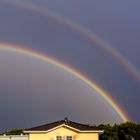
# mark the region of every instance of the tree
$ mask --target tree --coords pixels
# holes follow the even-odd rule
[[[3,134],[10,135],[20,135],[24,133],[22,132],[26,129],[21,128],[17,129],[19,128],[14,128],[16,129],[11,129],[5,132],[3,132]]]

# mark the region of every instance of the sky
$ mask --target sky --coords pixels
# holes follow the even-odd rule
[[[68,73],[52,65],[23,55],[19,55],[15,53],[0,51],[0,97],[0,110],[2,110],[2,114],[0,118],[1,130],[18,127],[30,127],[39,124],[61,119],[67,116],[74,121],[79,121],[87,123],[110,123],[121,122],[120,118],[116,115],[104,101],[97,96],[93,90]],[[15,0],[12,3],[7,0],[0,0],[0,43],[13,44],[47,54],[68,65],[73,67],[94,81],[103,89],[107,92],[132,121],[140,123],[140,113],[137,109],[139,105],[140,82],[125,68],[124,64],[120,63],[116,58],[98,44],[92,41],[80,32],[62,22],[33,10],[24,7],[18,6],[14,4]],[[61,0],[24,0],[20,2],[26,2],[41,9],[47,9],[83,27],[99,37],[103,42],[103,40],[120,53],[124,57],[140,72],[140,65],[139,61],[140,57],[139,52],[140,52],[139,48],[140,42],[139,38],[140,34],[140,27],[139,7],[140,3],[138,0],[132,1],[131,0],[117,1],[108,0],[104,1],[94,0],[73,0],[69,1]]]

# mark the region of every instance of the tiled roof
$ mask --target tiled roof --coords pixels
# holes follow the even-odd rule
[[[82,124],[70,121],[69,120],[65,118],[66,119],[58,121],[51,123],[47,124],[34,127],[26,130],[27,131],[46,131],[54,128],[64,124],[65,125],[66,125],[73,128],[77,129],[81,131],[88,131],[99,130],[93,126]]]

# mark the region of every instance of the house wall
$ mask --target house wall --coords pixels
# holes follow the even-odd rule
[[[97,134],[99,133],[82,133],[78,135],[78,139],[76,140],[98,140],[99,135]]]
[[[38,133],[32,134],[34,133],[30,134],[29,135],[29,140],[56,140],[56,136],[62,136],[63,138],[63,140],[66,140],[66,136],[72,136],[74,140],[98,140],[98,133],[77,133],[76,131],[63,127],[59,127],[61,128],[58,128],[54,130],[47,133],[40,133],[36,134]]]

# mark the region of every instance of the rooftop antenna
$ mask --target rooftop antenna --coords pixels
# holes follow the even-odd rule
[[[66,117],[65,116],[64,120],[67,125],[68,122],[68,118]]]

